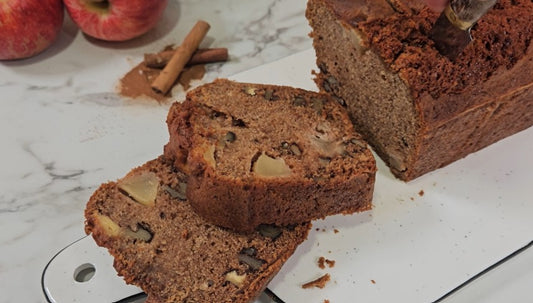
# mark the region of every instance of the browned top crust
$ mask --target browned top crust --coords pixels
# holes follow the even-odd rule
[[[325,3],[329,4],[333,11],[337,14],[338,18],[353,26],[357,26],[360,22],[369,22],[375,20],[383,19],[399,13],[409,15],[416,13],[424,8],[423,2],[416,0],[336,0],[325,0]]]
[[[533,37],[533,27],[530,20],[533,15],[533,2],[529,0],[500,0],[471,30],[473,41],[454,62],[443,56],[437,51],[428,35],[438,15],[424,6],[421,1],[389,1],[385,0],[373,1],[359,0],[355,1],[337,0],[324,0],[345,24],[346,28],[353,27],[362,33],[363,44],[375,50],[389,66],[391,70],[397,72],[411,90],[414,99],[420,108],[427,123],[440,123],[469,108],[480,104],[481,98],[456,98],[461,94],[484,95],[488,97],[508,94],[532,82],[531,72],[520,68],[525,65],[532,65],[529,54],[533,54],[530,44]],[[480,87],[480,83],[487,83],[486,87]],[[497,79],[494,84],[490,79]]]
[[[336,1],[325,1],[331,5],[331,6],[339,18],[354,26],[361,22],[384,18],[393,15],[395,12],[391,5],[385,0],[361,0],[357,1],[347,0],[338,0]]]

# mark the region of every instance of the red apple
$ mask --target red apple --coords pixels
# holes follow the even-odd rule
[[[49,47],[56,38],[63,23],[64,12],[62,0],[0,0],[0,60],[20,59],[30,57],[39,53]]]
[[[155,26],[162,14],[169,0],[63,0],[69,14],[73,20],[85,34],[102,40],[111,41],[122,41],[134,38],[143,34]]]

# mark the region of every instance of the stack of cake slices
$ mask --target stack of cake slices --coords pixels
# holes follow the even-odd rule
[[[370,209],[376,172],[375,161],[367,145],[355,130],[342,104],[328,95],[289,87],[236,82],[220,79],[190,91],[185,101],[171,105],[167,120],[170,138],[163,155],[133,170],[117,181],[104,184],[91,196],[86,208],[86,232],[91,233],[98,245],[106,247],[114,258],[114,267],[126,282],[139,286],[148,294],[148,302],[249,302],[255,299],[307,236],[312,220],[336,214],[349,214]]]

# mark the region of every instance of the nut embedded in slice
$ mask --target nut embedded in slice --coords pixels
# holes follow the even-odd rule
[[[304,98],[300,97],[295,97],[293,101],[292,102],[292,103],[294,106],[298,106],[302,107],[306,105],[306,100]]]
[[[335,156],[344,154],[345,150],[345,147],[341,141],[329,141],[321,137],[311,136],[311,142],[314,147],[318,150],[323,158],[334,158]]]
[[[105,234],[109,235],[110,236],[117,236],[121,233],[121,229],[118,224],[114,222],[111,218],[105,215],[97,214],[95,214],[95,218],[96,218],[100,226],[102,226],[104,230]]]
[[[244,90],[245,93],[251,96],[255,96],[256,94],[256,89],[253,87],[246,87]]]
[[[264,98],[269,101],[273,99],[273,93],[274,93],[273,89],[266,89],[265,91]]]
[[[320,98],[312,98],[312,107],[320,116],[322,113],[322,111],[324,107],[324,102],[326,101]]]
[[[291,170],[282,158],[277,159],[270,157],[266,154],[262,153],[255,162],[253,166],[253,171],[258,175],[262,177],[285,177],[291,175]]]
[[[136,239],[146,242],[150,242],[153,236],[151,232],[145,228],[139,225],[138,225],[136,230],[129,229],[129,228],[124,230],[126,236]]]
[[[302,154],[302,152],[298,145],[296,143],[292,143],[294,144],[291,144],[289,148],[292,153],[297,156],[301,156]]]
[[[259,270],[265,262],[265,261],[262,260],[250,255],[245,253],[242,253],[238,255],[238,260],[243,263],[248,265],[249,266],[251,270]]]
[[[95,216],[97,220],[99,225],[103,228],[105,234],[115,237],[121,235],[125,235],[131,238],[141,240],[145,242],[149,242],[152,238],[151,232],[139,225],[137,226],[137,230],[133,230],[129,228],[122,228],[108,216],[100,214],[96,214]]]
[[[156,198],[159,186],[159,179],[154,173],[150,172],[140,174],[136,174],[127,176],[118,182],[118,188],[126,193],[137,202],[142,204],[146,206],[153,206]]]
[[[225,275],[225,280],[228,281],[236,286],[241,287],[246,277],[246,274],[240,275],[234,270],[229,272]]]
[[[180,200],[186,200],[186,195],[187,183],[183,182],[179,182],[178,187],[177,189],[171,188],[170,186],[166,185],[163,186],[163,190],[165,190],[172,198],[176,198]]]
[[[282,229],[280,227],[272,225],[264,224],[263,224],[259,226],[258,229],[259,232],[262,236],[271,238],[272,240],[276,240],[281,234],[282,233]]]

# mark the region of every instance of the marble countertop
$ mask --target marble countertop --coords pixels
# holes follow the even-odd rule
[[[170,44],[179,44],[198,18],[209,22],[212,27],[201,47],[227,47],[231,56],[228,62],[207,65],[207,74],[196,85],[221,77],[227,77],[296,54],[283,61],[255,69],[251,79],[278,78],[277,70],[289,60],[301,68],[283,74],[313,85],[307,67],[314,62],[314,53],[303,51],[311,49],[310,29],[304,14],[306,1],[282,0],[247,1],[235,0],[171,0],[158,26],[142,37],[123,43],[107,43],[88,38],[66,17],[60,36],[52,47],[34,58],[17,61],[0,61],[0,168],[0,303],[22,302],[27,303],[46,302],[41,286],[41,276],[45,266],[60,249],[85,236],[83,210],[88,199],[100,184],[119,178],[132,169],[160,155],[168,138],[165,121],[170,102],[131,100],[116,94],[119,79],[141,61],[144,53],[157,51]],[[400,290],[411,290],[411,297],[417,297],[424,292],[443,293],[461,282],[454,275],[471,276],[530,240],[531,220],[531,185],[533,129],[529,129],[485,150],[409,184],[395,180],[380,160],[373,211],[350,219],[340,216],[317,222],[299,255],[280,278],[276,277],[271,284],[301,301],[322,302],[325,290],[333,302],[347,302],[353,293],[374,303],[378,295],[398,296],[388,285],[402,285],[411,278],[427,277],[418,288],[410,284]],[[330,270],[334,281],[329,289],[303,292],[296,284],[284,285],[285,280],[298,276],[298,283],[311,276],[307,272],[318,256],[330,256],[341,264]],[[505,292],[501,298],[525,296],[533,279],[533,274],[528,270],[528,279],[522,279],[523,290]],[[177,89],[172,100],[182,99],[185,93]],[[448,279],[449,284],[437,284],[434,276]],[[342,230],[337,234],[331,231],[333,226]],[[488,296],[494,293],[494,287],[488,287]],[[533,264],[533,253],[529,253],[529,264]],[[395,264],[398,275],[390,274]],[[517,267],[532,268],[523,262]],[[411,249],[424,255],[411,255]],[[518,274],[514,271],[508,276],[515,278]],[[422,188],[425,193],[423,197],[418,194]],[[428,271],[427,275],[413,274]],[[440,233],[433,237],[431,231]]]
[[[144,53],[162,49],[166,45],[179,43],[198,19],[208,21],[212,26],[204,45],[212,47],[228,47],[230,56],[229,62],[209,65],[203,82],[231,75],[303,50],[311,48],[310,29],[304,15],[305,1],[281,0],[250,1],[230,0],[181,0],[170,2],[162,19],[156,28],[138,39],[118,44],[96,41],[83,35],[67,16],[58,40],[52,47],[34,58],[18,61],[0,62],[0,132],[1,136],[0,209],[0,302],[45,302],[40,283],[41,275],[45,265],[60,249],[85,235],[83,228],[83,209],[91,194],[101,183],[119,178],[132,168],[160,155],[168,136],[164,121],[170,103],[140,102],[125,99],[116,94],[117,81],[141,60]]]

